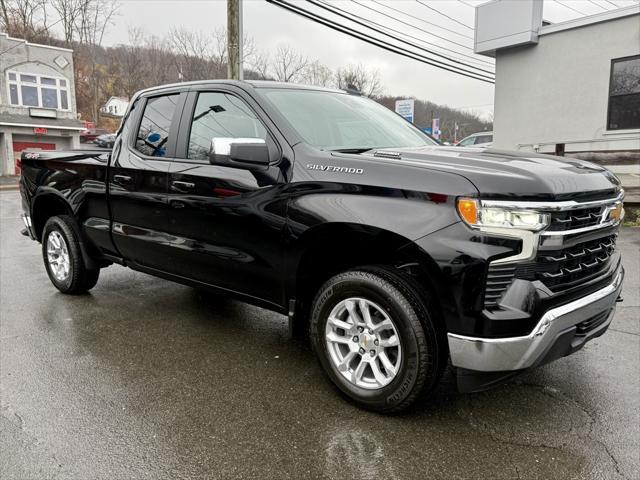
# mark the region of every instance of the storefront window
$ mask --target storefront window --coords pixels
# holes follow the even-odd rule
[[[49,76],[43,76],[13,72],[8,72],[7,76],[9,92],[9,98],[11,105],[19,106],[48,108],[62,110],[69,110],[68,84],[66,79]]]

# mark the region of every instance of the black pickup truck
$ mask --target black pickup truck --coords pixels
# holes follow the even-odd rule
[[[41,243],[45,267],[54,286],[68,295],[86,292],[97,283],[100,269],[115,263],[173,281],[215,291],[288,315],[294,331],[307,332],[326,375],[344,394],[363,407],[384,412],[399,412],[433,389],[450,361],[462,391],[479,391],[517,373],[570,354],[607,329],[613,317],[624,274],[615,240],[623,213],[623,192],[616,177],[605,169],[583,161],[491,149],[443,147],[396,114],[357,93],[267,82],[205,81],[145,89],[132,99],[112,151],[23,152],[21,186],[26,234]]]

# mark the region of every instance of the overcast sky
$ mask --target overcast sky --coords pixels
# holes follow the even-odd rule
[[[360,63],[379,70],[386,94],[415,96],[417,98],[466,109],[485,115],[493,109],[493,85],[470,79],[388,52],[293,14],[263,0],[244,0],[244,32],[254,39],[259,48],[274,51],[278,45],[289,44],[312,59],[316,59],[333,69],[349,63]],[[376,13],[350,0],[330,2],[336,6],[439,46],[472,56],[473,31],[463,25],[474,26],[474,5],[481,4],[484,0],[423,0],[428,5],[460,22],[456,22],[412,0],[358,1],[372,8],[417,27],[413,28]],[[147,33],[162,36],[173,27],[184,27],[190,30],[210,30],[226,26],[226,0],[121,0],[122,5],[115,23],[106,34],[105,45],[127,43],[129,26],[142,27]],[[613,4],[620,6],[632,5],[635,0],[545,0],[544,18],[554,23],[615,8]],[[307,9],[323,12],[305,2],[294,2]],[[459,44],[457,45],[435,37],[418,29],[422,29]],[[491,61],[485,57],[475,56],[478,61]],[[429,22],[443,28],[438,28],[423,22]]]

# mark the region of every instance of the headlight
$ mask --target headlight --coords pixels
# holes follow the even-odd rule
[[[482,206],[481,200],[470,198],[459,198],[457,201],[457,209],[460,216],[467,224],[473,227],[495,227],[512,228],[536,231],[540,230],[548,225],[550,220],[549,214],[530,210],[518,210],[507,208]]]

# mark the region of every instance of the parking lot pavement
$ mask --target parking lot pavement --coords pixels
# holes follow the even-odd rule
[[[116,266],[103,270],[98,286],[87,296],[63,296],[54,289],[44,272],[39,245],[20,235],[19,200],[17,192],[0,192],[0,476],[3,480],[55,478],[92,479],[196,478],[485,479],[637,479],[640,466],[640,230],[624,229],[619,240],[626,268],[625,298],[609,331],[574,355],[516,378],[508,384],[482,394],[464,395],[455,392],[450,374],[432,399],[413,412],[392,418],[362,411],[343,400],[323,377],[314,357],[304,344],[288,338],[285,317]]]

